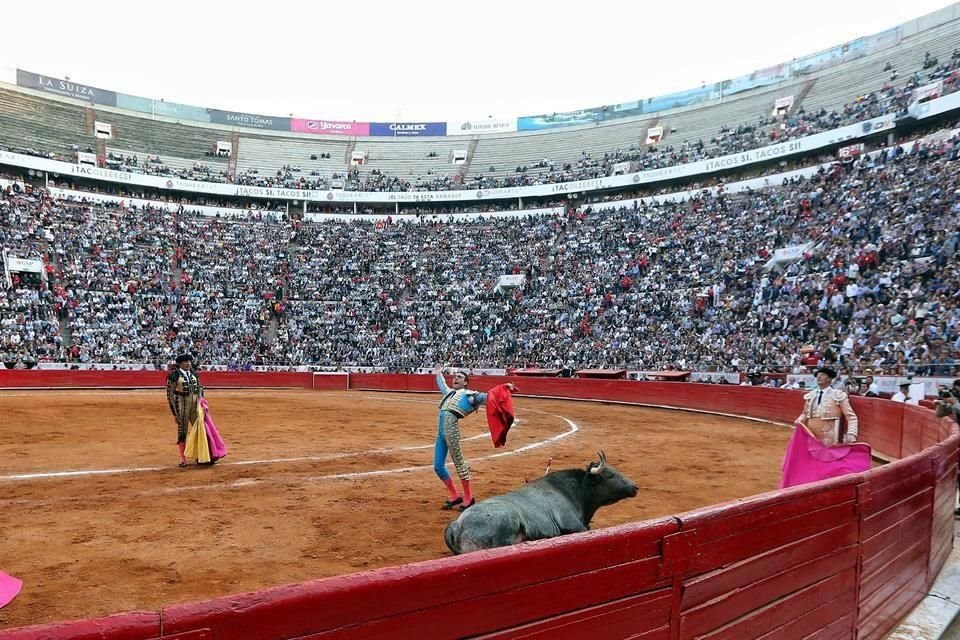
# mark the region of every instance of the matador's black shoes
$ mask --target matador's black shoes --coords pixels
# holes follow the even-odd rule
[[[476,502],[476,498],[474,496],[469,504],[462,505],[459,509],[461,512],[467,510],[468,508],[473,506]]]
[[[443,504],[442,509],[445,510],[452,510],[456,506],[462,504],[463,500],[462,497],[457,497],[456,499],[447,501]]]

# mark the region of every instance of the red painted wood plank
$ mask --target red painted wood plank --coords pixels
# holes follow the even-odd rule
[[[857,516],[854,502],[848,502],[782,520],[762,526],[746,529],[739,533],[721,539],[699,544],[693,567],[698,572],[715,569],[724,565],[745,559],[774,548],[821,533],[840,524],[855,521]]]
[[[919,452],[926,448],[924,441],[924,431],[929,428],[926,419],[918,419],[912,415],[908,419],[905,411],[905,417],[902,424],[901,451],[901,457],[909,456]]]
[[[784,640],[808,638],[813,634],[821,633],[827,630],[834,638],[844,633],[843,638],[850,638],[853,630],[853,617],[851,612],[840,609],[834,602],[829,602],[816,608],[789,621],[779,628],[769,632],[755,640]]]
[[[952,538],[955,519],[953,503],[945,506],[947,507],[934,512],[931,531],[931,541],[943,541]]]
[[[927,568],[926,541],[921,541],[911,546],[905,552],[889,563],[861,581],[860,598],[860,606],[861,614],[870,614],[876,610],[885,606],[885,602],[904,585],[918,576],[925,582]]]
[[[940,512],[946,511],[949,507],[956,505],[956,491],[957,485],[956,478],[951,476],[946,476],[943,480],[938,480],[934,488],[934,507],[935,511]]]
[[[9,640],[151,640],[159,637],[161,633],[160,614],[156,612],[139,611],[114,615],[101,618],[69,621],[5,630],[0,630],[0,639]]]
[[[897,546],[902,542],[900,536],[900,529],[895,526],[881,532],[869,539],[861,541],[862,556],[866,559],[872,558],[882,553],[891,546]]]
[[[921,475],[931,473],[929,459],[920,456],[900,460],[874,468],[866,473],[866,479],[871,485],[871,490],[875,493],[880,491],[889,485],[900,483],[904,479],[913,479],[918,480]]]
[[[751,585],[767,577],[803,564],[809,561],[835,553],[857,542],[858,527],[856,522],[850,522],[843,525],[772,550],[711,572],[695,577],[684,582],[682,605],[683,609],[689,609],[741,587]]]
[[[681,633],[680,640],[691,640],[695,637],[699,640],[743,640],[757,637],[777,629],[796,617],[819,607],[829,602],[834,602],[838,607],[854,610],[854,593],[855,571],[851,569],[793,593],[773,603],[703,635],[694,636]]]
[[[952,550],[952,545],[946,544],[931,551],[930,558],[928,563],[927,578],[927,585],[928,587],[934,583],[947,560]]]
[[[885,564],[873,567],[869,574],[862,573],[860,583],[860,596],[861,607],[870,610],[875,602],[883,599],[896,589],[898,585],[909,579],[916,573],[920,572],[925,574],[927,569],[929,546],[929,540],[918,539],[910,543],[904,542],[904,549]]]
[[[163,609],[164,629],[170,633],[209,625],[224,638],[241,634],[251,639],[270,635],[253,635],[250,621],[270,620],[277,635],[299,636],[444,604],[454,603],[582,573],[644,557],[655,550],[662,536],[678,530],[674,519],[663,519],[504,548],[275,588],[252,593],[172,606]],[[658,556],[653,556],[649,564],[635,567],[636,580],[646,580],[651,588],[666,581],[657,577]],[[377,608],[370,607],[369,602],[378,602]],[[638,573],[644,566],[646,573]]]
[[[775,492],[770,492],[696,510],[677,515],[684,529],[697,529],[698,540],[706,540],[720,538],[739,533],[746,529],[780,521],[785,518],[808,513],[812,511],[856,500],[856,485],[859,481],[855,475],[832,480],[815,487],[808,485]]]
[[[912,550],[913,546],[919,546],[921,552],[926,553],[926,549],[929,549],[929,541],[922,541],[918,536],[905,540],[897,535],[897,529],[892,529],[890,539],[894,541],[870,556],[863,555],[860,584],[862,589],[866,580],[873,578],[878,572],[883,570],[891,563]],[[861,597],[867,596],[871,591],[861,592]],[[908,547],[906,540],[909,540],[912,544]],[[872,588],[872,583],[866,585]]]
[[[857,637],[863,640],[875,640],[885,637],[911,609],[925,597],[926,593],[923,574],[917,574],[904,583],[877,607],[868,612],[861,610]]]
[[[849,546],[841,551],[818,558],[799,566],[787,569],[751,584],[746,585],[722,595],[701,606],[682,612],[681,616],[681,636],[695,637],[772,603],[788,595],[833,576],[848,571],[854,571],[857,562],[858,548]]]
[[[934,477],[929,467],[925,473],[918,473],[913,476],[903,476],[897,482],[885,484],[885,486],[879,488],[868,482],[865,486],[865,491],[869,497],[866,501],[862,501],[861,508],[864,517],[868,519],[883,510],[913,495],[927,491],[931,491],[934,485]]]
[[[370,621],[340,629],[317,638],[343,640],[360,640],[396,637],[407,629],[417,629],[418,636],[438,640],[478,635],[517,626],[621,599],[629,595],[636,594],[644,588],[643,581],[634,579],[634,567],[628,564],[591,573],[535,585],[460,602],[420,610]],[[648,602],[642,618],[637,618],[633,633],[648,631],[668,624],[672,603],[672,590],[661,589],[647,594]]]
[[[665,628],[630,636],[626,640],[670,640],[670,627],[663,627]]]
[[[919,535],[915,537],[906,537],[902,535],[894,535],[894,542],[878,553],[870,556],[863,555],[861,574],[861,585],[865,584],[868,579],[911,549],[906,546],[908,540],[913,540],[915,545],[921,545],[921,548],[929,548],[929,543],[924,543],[919,539]],[[894,530],[894,533],[899,533],[899,530]]]
[[[864,518],[861,533],[861,537],[866,540],[879,533],[908,519],[912,519],[926,512],[932,512],[933,491],[928,488],[894,502],[890,500],[885,508],[875,510],[873,514]]]
[[[562,638],[578,639],[589,636],[591,632],[602,629],[604,639],[622,638],[667,639],[669,635],[669,623],[654,629],[650,626],[660,612],[665,614],[668,622],[672,593],[666,592],[659,595],[647,594],[625,598],[617,601],[517,627],[475,637],[474,640],[558,640]]]
[[[854,618],[852,613],[846,615],[825,627],[806,636],[801,640],[850,640],[854,635]]]

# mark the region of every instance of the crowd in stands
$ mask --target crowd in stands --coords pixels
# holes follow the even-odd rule
[[[142,163],[139,156],[116,153],[111,151],[105,156],[100,164],[104,168],[131,173],[139,173],[149,175],[168,176],[197,181],[224,183],[229,182],[225,172],[217,171],[208,165],[200,162],[194,162],[191,168],[174,168],[167,166],[159,156],[147,154]]]
[[[890,73],[889,80],[876,90],[856,97],[838,110],[819,109],[808,113],[801,105],[795,112],[780,116],[762,115],[755,121],[720,127],[716,136],[708,141],[687,139],[674,143],[684,133],[671,126],[666,137],[655,145],[635,144],[625,149],[615,149],[599,155],[583,151],[574,161],[556,161],[546,158],[529,166],[519,166],[508,174],[498,173],[493,166],[486,175],[482,172],[464,177],[458,173],[438,174],[429,168],[423,175],[389,175],[374,167],[364,171],[355,167],[327,176],[314,169],[307,174],[297,165],[285,165],[275,172],[248,169],[237,174],[233,180],[237,184],[252,186],[312,190],[342,189],[371,192],[443,191],[530,186],[612,176],[618,163],[630,163],[630,171],[645,171],[694,162],[745,151],[833,129],[885,114],[899,114],[905,112],[911,101],[915,89],[931,82],[942,81],[941,95],[960,90],[960,50],[956,50],[948,61],[941,63],[928,53],[905,80],[899,79],[897,70],[887,65],[884,70]],[[138,156],[126,156],[112,152],[103,160],[104,166],[118,170],[221,183],[230,181],[226,174],[197,161],[189,168],[175,168],[165,165],[159,156],[147,156],[142,162]],[[33,149],[11,149],[19,152],[73,162],[75,158]]]
[[[670,368],[728,371],[801,371],[822,362],[875,373],[960,376],[960,274],[956,252],[960,243],[960,147],[946,132],[923,144],[912,143],[760,190],[737,193],[704,191],[689,201],[630,206],[600,213],[588,206],[557,216],[489,217],[462,223],[325,222],[253,220],[235,223],[196,214],[57,201],[41,191],[28,193],[7,189],[0,198],[2,244],[14,254],[41,257],[46,263],[45,283],[17,282],[0,293],[0,354],[7,365],[40,361],[166,363],[175,352],[193,351],[201,362],[241,367],[257,364],[380,367],[401,372],[436,363],[473,368],[512,366]],[[519,288],[497,287],[502,274],[524,275]],[[799,247],[788,260],[773,261],[776,249]]]

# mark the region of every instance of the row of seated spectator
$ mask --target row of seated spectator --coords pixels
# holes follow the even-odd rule
[[[625,149],[614,149],[600,155],[583,151],[575,161],[556,161],[545,158],[531,166],[518,166],[514,172],[502,176],[493,166],[487,176],[481,173],[463,178],[457,173],[440,175],[427,168],[423,174],[389,175],[377,169],[362,174],[356,167],[325,175],[314,169],[307,174],[297,166],[288,164],[273,172],[249,169],[236,175],[232,182],[242,185],[310,190],[324,190],[333,188],[373,192],[439,191],[530,186],[611,176],[617,163],[630,162],[632,171],[651,170],[714,158],[818,133],[889,113],[897,114],[905,111],[916,88],[927,82],[943,80],[942,94],[952,93],[960,89],[960,57],[953,56],[943,65],[928,54],[903,83],[896,85],[896,70],[892,70],[891,80],[872,92],[856,96],[839,110],[828,111],[824,109],[807,112],[801,107],[794,113],[778,118],[763,113],[757,120],[732,126],[723,125],[711,140],[684,140],[677,145],[669,141],[683,133],[672,128],[665,140],[655,145],[635,144]],[[157,156],[148,156],[142,163],[137,156],[126,156],[110,152],[104,164],[113,169],[211,182],[229,182],[227,175],[199,162],[188,168],[169,168]],[[16,151],[74,162],[75,158],[27,149],[10,149]]]
[[[5,191],[0,204],[10,242],[47,260],[47,280],[42,287],[6,290],[0,345],[40,360],[162,362],[178,351],[193,350],[205,362],[376,366],[401,371],[438,362],[466,367],[539,366],[599,368],[799,371],[823,361],[878,373],[960,375],[960,273],[957,262],[960,177],[957,139],[912,144],[815,173],[813,177],[740,194],[702,192],[688,201],[635,205],[601,213],[587,206],[561,216],[491,217],[458,224],[255,220],[228,222],[193,214],[56,201],[42,192],[26,195]],[[804,253],[772,270],[766,266],[776,248],[807,245]],[[497,281],[502,274],[524,275],[522,287],[499,291]]]

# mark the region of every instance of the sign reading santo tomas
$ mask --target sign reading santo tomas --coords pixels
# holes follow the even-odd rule
[[[116,92],[98,88],[74,82],[67,79],[54,78],[26,71],[21,69],[17,69],[17,86],[40,90],[46,92],[108,106],[116,106]]]
[[[290,123],[291,119],[287,117],[266,116],[255,114],[210,109],[208,112],[212,123],[241,127],[282,131],[290,131]]]

